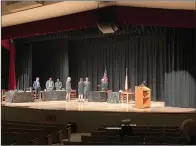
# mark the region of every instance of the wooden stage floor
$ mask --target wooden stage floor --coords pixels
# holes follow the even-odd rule
[[[158,113],[196,113],[196,109],[190,108],[183,108],[169,107],[165,107],[164,102],[152,102],[151,107],[152,108],[146,109],[136,109],[134,103],[132,104],[121,103],[115,104],[105,102],[99,103],[101,102],[79,102],[75,100],[70,101],[72,102],[60,101],[47,101],[43,102],[41,101],[26,103],[3,103],[3,106],[14,107],[28,108],[35,109],[54,110],[74,111],[96,111],[105,112],[103,111],[110,112],[139,112]]]

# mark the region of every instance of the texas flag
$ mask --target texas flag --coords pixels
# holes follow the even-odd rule
[[[128,68],[126,68],[126,72],[125,83],[125,91],[128,91],[128,75],[127,74]]]

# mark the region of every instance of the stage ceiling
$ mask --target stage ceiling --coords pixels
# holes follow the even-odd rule
[[[113,6],[126,6],[135,7],[156,8],[166,9],[185,10],[196,10],[196,2],[194,1],[182,1],[178,0],[174,1],[165,1],[161,0],[157,1],[152,0],[144,1],[136,1],[130,0],[128,1],[115,1],[111,2],[91,1],[65,1],[57,2],[45,1],[43,6],[14,13],[10,13],[8,9],[5,1],[2,2],[2,27],[5,27],[20,24],[36,21],[41,20],[72,14],[96,9],[104,7]]]

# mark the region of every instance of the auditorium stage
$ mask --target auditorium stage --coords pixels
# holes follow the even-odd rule
[[[179,125],[186,119],[196,119],[196,109],[177,108],[171,107],[165,107],[163,102],[152,102],[152,105],[150,109],[136,109],[133,104],[129,104],[123,103],[113,104],[105,102],[88,102],[80,103],[75,100],[70,101],[72,102],[60,101],[47,101],[43,102],[43,101],[27,103],[2,103],[5,105],[1,107],[2,112],[1,118],[7,120],[29,121],[40,122],[47,121],[49,117],[54,117],[56,123],[66,123],[71,122],[77,124],[78,130],[79,132],[88,133],[97,127],[104,125],[114,125],[119,124],[122,119],[131,119],[133,124],[142,125],[165,125],[165,124],[173,126],[175,125]]]
[[[113,104],[105,102],[79,102],[75,100],[70,101],[72,102],[60,101],[40,101],[24,103],[3,103],[4,106],[12,107],[16,107],[34,109],[51,110],[55,110],[74,111],[83,111],[110,112],[137,112],[142,113],[140,112],[157,113],[196,113],[196,109],[190,108],[185,108],[169,107],[165,107],[164,102],[152,102],[151,107],[152,108],[144,109],[136,109],[134,103],[130,104],[123,103],[119,103]]]

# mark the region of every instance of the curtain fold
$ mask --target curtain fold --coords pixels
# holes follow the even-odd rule
[[[17,83],[17,89],[24,90],[28,89],[26,88],[32,87],[32,45],[30,44],[26,44],[24,45],[16,45],[16,67]]]
[[[10,42],[10,40],[3,40],[1,41],[3,46],[9,50],[10,58],[9,56],[10,60],[9,69],[8,89],[11,90],[15,90],[16,88],[16,83],[15,68],[15,47],[13,42]]]
[[[167,60],[167,70],[165,73],[165,92],[164,90],[165,96],[165,102],[166,106],[175,106],[189,108],[187,107],[195,108],[196,106],[196,52],[196,45],[195,41],[196,39],[195,35],[196,33],[195,29],[185,29],[183,30],[179,29],[173,30],[175,29],[172,29],[168,30],[167,36],[168,52],[169,57]]]
[[[59,78],[63,85],[63,89],[65,86],[66,80],[69,75],[69,70],[68,49],[68,45],[67,40],[62,39],[60,40],[56,39],[58,40],[48,41],[42,41],[38,42],[28,43],[21,44],[21,43],[17,44],[16,52],[17,56],[16,60],[17,68],[16,66],[17,80],[17,88],[20,89],[24,90],[27,88],[32,87],[33,81],[34,81],[36,77],[40,77],[40,83],[43,90],[45,89],[45,84],[47,80],[51,77],[52,77],[54,81]]]

